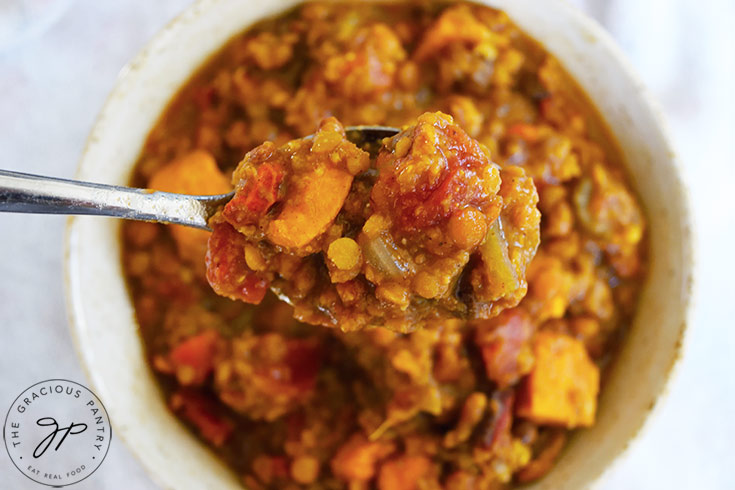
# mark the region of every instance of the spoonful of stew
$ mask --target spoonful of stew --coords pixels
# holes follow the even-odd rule
[[[449,317],[488,318],[518,304],[527,291],[525,271],[539,244],[538,196],[532,180],[520,167],[495,165],[486,147],[470,137],[444,113],[426,113],[404,130],[382,127],[343,127],[334,117],[323,120],[315,134],[278,146],[268,141],[247,153],[233,173],[234,192],[211,196],[194,196],[78,182],[0,171],[0,211],[71,214],[91,214],[163,222],[210,230],[206,256],[207,280],[218,295],[258,304],[269,289],[294,306],[294,315],[301,321],[353,331],[368,326],[381,326],[407,333],[434,319]]]

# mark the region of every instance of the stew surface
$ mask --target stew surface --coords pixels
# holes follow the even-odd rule
[[[123,263],[147,355],[171,410],[235,470],[247,488],[367,489],[398,490],[501,488],[538,479],[551,469],[573,429],[594,425],[600,380],[630,322],[645,274],[645,220],[637,198],[627,182],[616,146],[592,106],[552,56],[521,32],[503,12],[467,3],[341,4],[314,2],[255,25],[230,41],[181,89],[146,140],[131,184],[160,190],[196,194],[228,193],[240,180],[231,174],[247,152],[269,140],[276,146],[315,132],[323,118],[334,116],[345,125],[376,124],[402,127],[429,110],[446,112],[470,136],[486,146],[504,181],[530,177],[535,185],[541,218],[538,251],[526,268],[527,289],[502,311],[490,302],[484,320],[439,319],[410,334],[372,327],[350,333],[295,321],[293,309],[263,290],[261,304],[251,305],[218,296],[207,283],[205,261],[209,231],[131,221],[123,225]],[[431,199],[399,200],[390,188],[383,201],[372,199],[371,205],[426,207],[404,222],[409,228],[435,215]],[[477,230],[471,210],[441,237],[460,247],[471,245]],[[345,278],[354,271],[348,242],[334,244],[334,273]],[[523,250],[523,235],[506,234],[492,253],[512,259]],[[258,255],[243,248],[244,259],[257,265]]]

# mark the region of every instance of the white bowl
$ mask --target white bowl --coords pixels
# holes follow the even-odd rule
[[[635,321],[601,395],[597,424],[591,429],[577,433],[550,474],[530,488],[586,489],[599,479],[634,438],[660,398],[681,353],[692,288],[692,234],[686,192],[679,175],[679,166],[658,114],[647,93],[607,34],[600,27],[564,2],[544,0],[486,0],[489,5],[503,9],[523,29],[555,55],[595,102],[623,149],[633,183],[647,212],[650,238],[650,274]],[[72,330],[82,362],[96,391],[106,405],[116,431],[159,484],[168,488],[230,488],[238,486],[236,477],[203,446],[168,411],[143,356],[131,302],[123,277],[118,221],[91,217],[72,218],[68,227],[66,277]],[[200,0],[168,26],[126,67],[91,133],[77,175],[78,179],[115,184],[126,184],[144,140],[173,94],[208,57],[238,32],[259,19],[274,14],[296,3],[292,0],[245,2],[238,0]]]

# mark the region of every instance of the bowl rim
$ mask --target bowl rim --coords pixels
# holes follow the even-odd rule
[[[625,54],[602,25],[565,0],[544,0],[563,10],[576,21],[575,27],[594,37],[614,59],[620,72],[633,83],[640,92],[641,100],[653,119],[669,154],[670,162],[679,191],[684,200],[682,207],[683,236],[686,273],[682,324],[679,328],[678,337],[671,363],[666,369],[665,378],[641,422],[631,433],[624,444],[610,460],[590,481],[590,486],[598,486],[605,475],[619,466],[633,444],[641,439],[651,426],[650,421],[662,411],[665,406],[675,379],[680,375],[682,361],[691,335],[691,324],[698,300],[698,284],[696,278],[698,244],[693,213],[691,209],[691,190],[683,178],[684,167],[676,151],[670,128],[660,104],[640,78]],[[74,174],[79,178],[88,164],[87,156],[91,147],[97,143],[101,129],[108,117],[114,100],[125,86],[133,82],[152,53],[168,44],[170,39],[187,21],[195,19],[200,13],[221,0],[196,0],[169,21],[152,36],[140,51],[121,69],[91,127]],[[74,273],[72,269],[75,250],[72,236],[79,220],[78,216],[70,216],[67,220],[63,240],[63,276],[65,304],[72,342],[83,372],[91,386],[96,389],[101,382],[92,371],[93,360],[89,358],[82,345],[80,326],[81,304],[83,299],[77,297],[72,286]],[[166,487],[165,480],[159,468],[145,460],[128,438],[128,432],[122,427],[116,430],[118,436],[145,470],[148,477],[161,487]],[[304,0],[282,0],[277,10],[283,11]],[[467,0],[472,3],[495,7],[496,0]],[[351,0],[357,2],[399,3],[403,0]],[[191,76],[203,63],[194,66]],[[606,117],[598,110],[604,122]],[[243,24],[242,31],[249,26]],[[167,102],[175,95],[171,93]]]

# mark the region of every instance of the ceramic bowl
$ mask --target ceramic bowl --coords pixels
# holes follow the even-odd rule
[[[529,488],[584,489],[603,479],[606,471],[636,436],[660,399],[682,350],[692,287],[692,236],[687,193],[680,179],[679,165],[658,114],[648,94],[610,38],[599,26],[565,3],[557,0],[486,0],[489,5],[503,9],[522,28],[556,56],[596,104],[622,148],[632,181],[647,213],[650,238],[650,272],[633,325],[602,392],[597,423],[592,429],[577,432],[551,473]],[[92,385],[107,407],[116,432],[149,471],[152,478],[164,488],[237,488],[238,479],[167,410],[144,356],[120,261],[119,221],[90,217],[73,218],[68,226],[66,276],[71,324],[80,356]],[[126,185],[147,134],[174,94],[193,72],[231,37],[258,20],[282,11],[296,2],[289,0],[246,2],[239,0],[200,0],[164,29],[124,70],[91,133],[76,177],[83,180]]]

